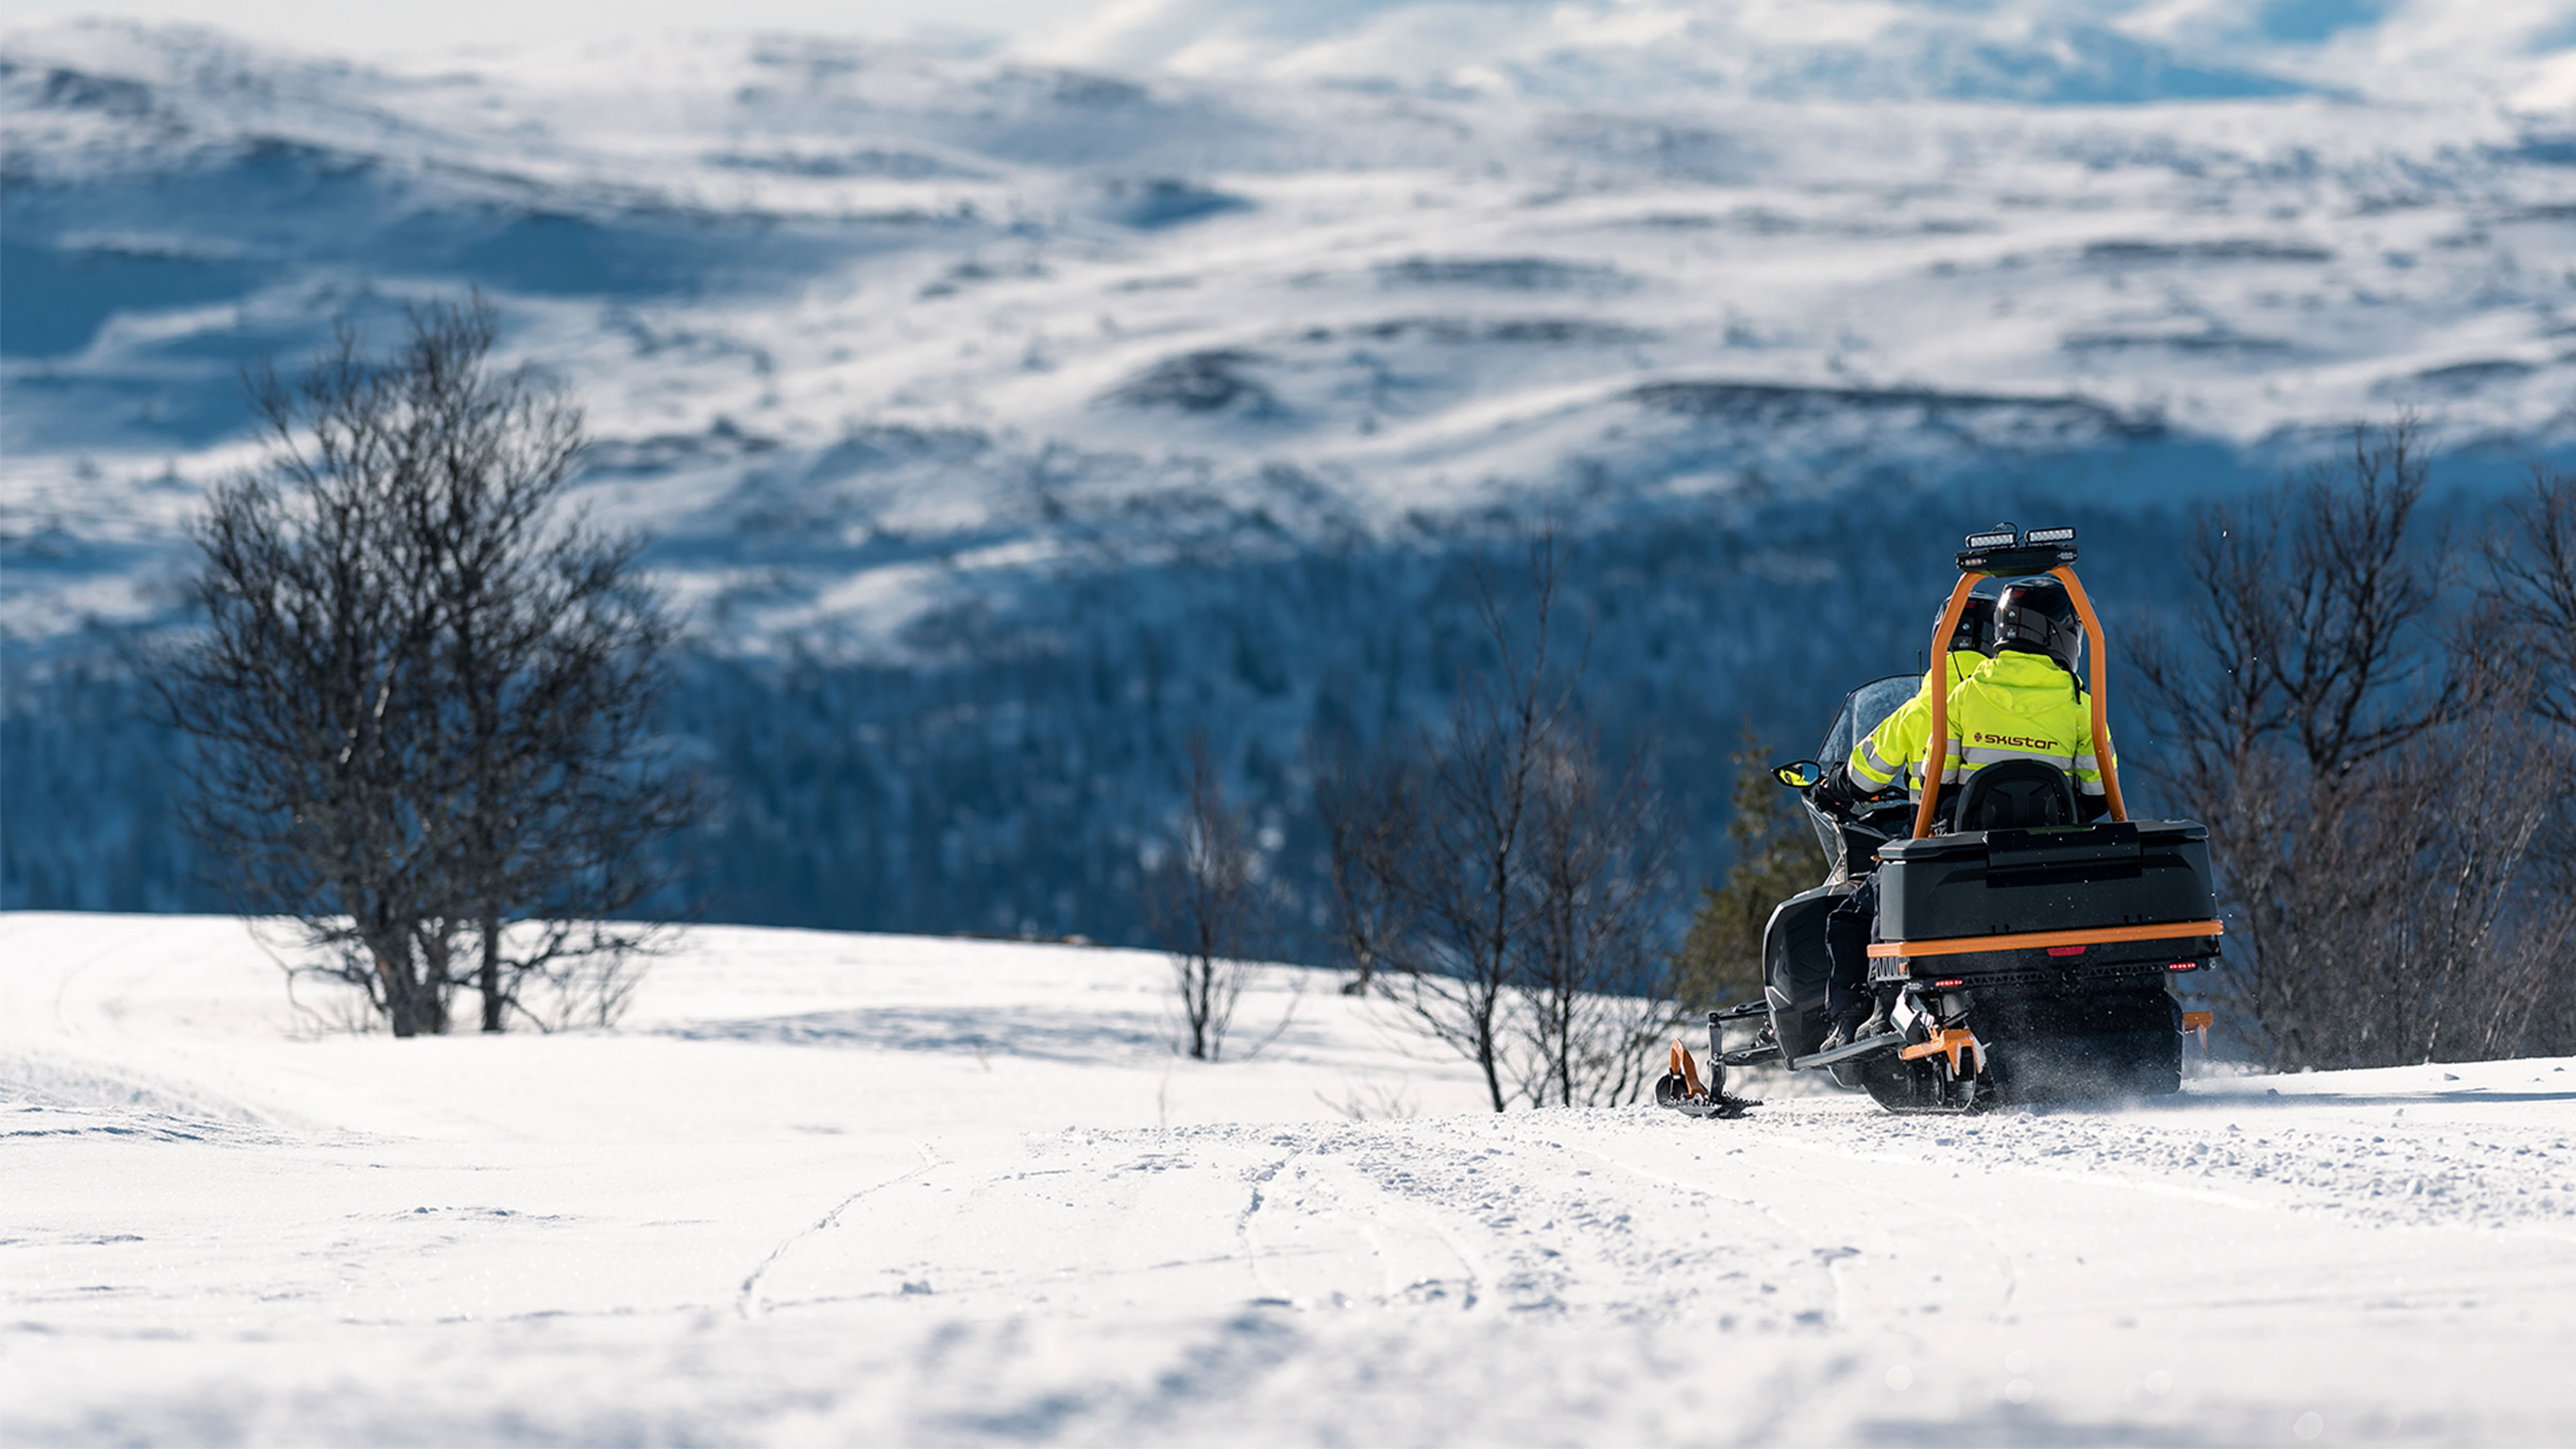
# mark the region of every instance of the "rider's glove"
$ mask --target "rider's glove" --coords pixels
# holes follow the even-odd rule
[[[1811,798],[1820,807],[1832,810],[1845,809],[1861,797],[1849,776],[1847,765],[1837,765],[1811,790]]]

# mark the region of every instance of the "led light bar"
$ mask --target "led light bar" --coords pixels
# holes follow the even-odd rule
[[[2077,555],[2076,530],[2070,526],[2025,530],[2008,520],[1968,535],[1956,559],[1960,569],[1999,578],[2015,575],[2045,573],[2072,563]]]

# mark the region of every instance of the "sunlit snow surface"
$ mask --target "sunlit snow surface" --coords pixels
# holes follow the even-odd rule
[[[2236,485],[2300,457],[2348,423],[2415,407],[2452,446],[2547,450],[2576,440],[2576,28],[2552,5],[2287,6],[2252,30],[2225,5],[1707,5],[1271,7],[1216,3],[1111,8],[1026,56],[739,34],[476,54],[379,68],[270,51],[208,32],[58,25],[7,40],[6,355],[0,498],[11,639],[166,611],[176,529],[209,477],[243,460],[238,361],[308,351],[344,305],[389,334],[398,300],[480,284],[505,308],[513,355],[540,359],[576,385],[603,440],[587,495],[601,516],[660,534],[653,560],[723,647],[898,654],[907,622],[1030,570],[1128,566],[1189,552],[1433,535],[1496,510],[1551,511],[1578,526],[1852,484],[2014,476],[2125,499]]]
[[[1199,1067],[1171,1056],[1156,958],[1078,948],[715,929],[660,966],[618,1031],[406,1042],[314,1034],[243,927],[222,919],[15,915],[0,923],[0,1437],[23,1443],[426,1442],[2032,1443],[2567,1442],[2576,1416],[2563,1368],[2576,1337],[2576,1074],[2548,1060],[2280,1078],[2208,1076],[2155,1106],[1897,1120],[1854,1098],[1781,1093],[1741,1123],[1692,1122],[1648,1109],[1486,1115],[1455,1066],[1411,1058],[1366,1008],[1282,971],[1246,996],[1237,1041],[1288,1029],[1251,1061]],[[1411,1119],[1350,1121],[1326,1102],[1414,1109]]]

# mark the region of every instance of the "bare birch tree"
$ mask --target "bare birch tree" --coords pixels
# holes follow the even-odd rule
[[[341,322],[335,349],[289,383],[268,372],[250,382],[268,450],[260,467],[219,484],[194,534],[206,557],[195,587],[207,626],[155,671],[167,720],[195,737],[191,825],[227,866],[245,910],[288,913],[328,963],[318,971],[360,987],[398,1037],[447,1031],[452,992],[470,985],[482,994],[484,1030],[501,1030],[512,1010],[542,1025],[612,1013],[630,983],[623,970],[649,928],[607,924],[661,884],[646,848],[693,814],[696,794],[655,755],[650,725],[670,633],[654,594],[633,575],[636,544],[560,522],[555,510],[583,445],[578,411],[532,372],[493,369],[494,317],[481,300],[415,309],[405,343],[383,361],[367,357],[356,328]]]
[[[1603,767],[1598,736],[1571,720],[1560,722],[1544,741],[1533,781],[1534,808],[1525,881],[1530,900],[1518,983],[1529,1051],[1522,1059],[1521,1093],[1535,1105],[1623,1105],[1634,1100],[1649,1079],[1647,1047],[1669,1020],[1670,962],[1662,919],[1673,840],[1641,760],[1632,756],[1616,772]]]
[[[1187,1048],[1191,1058],[1217,1062],[1246,978],[1244,959],[1264,928],[1267,904],[1251,822],[1223,793],[1221,772],[1204,736],[1193,736],[1188,747],[1190,771],[1187,810],[1161,863],[1146,879],[1147,916],[1173,963],[1176,987],[1188,1033]]]
[[[489,365],[497,318],[479,298],[462,307],[432,306],[417,313],[407,363],[429,422],[435,466],[401,496],[413,550],[431,566],[439,612],[441,734],[460,791],[452,873],[472,927],[482,1031],[499,1032],[514,1013],[543,1027],[611,1019],[626,997],[628,962],[657,936],[657,926],[617,919],[673,884],[648,847],[693,818],[703,802],[687,778],[655,766],[655,722],[674,625],[635,569],[641,538],[605,534],[561,513],[585,440],[580,414],[564,394],[525,370],[501,374]]]
[[[420,724],[435,712],[436,594],[432,570],[404,538],[398,491],[421,473],[420,441],[398,383],[361,357],[354,334],[343,327],[339,348],[290,386],[264,376],[252,392],[272,452],[266,467],[219,482],[192,533],[206,560],[194,586],[206,630],[152,673],[168,720],[195,737],[189,824],[230,873],[226,883],[252,912],[287,911],[302,919],[307,940],[335,963],[328,971],[363,989],[397,1037],[445,1031],[453,979],[450,956],[456,923],[444,883],[454,802],[434,735]]]
[[[1342,988],[1345,995],[1368,995],[1375,987],[1381,967],[1400,956],[1413,926],[1413,894],[1402,887],[1417,849],[1422,787],[1411,759],[1400,749],[1349,744],[1317,752],[1312,768],[1317,812],[1324,830],[1328,921],[1334,947],[1353,972]]]
[[[1533,904],[1527,883],[1540,781],[1557,732],[1574,705],[1574,684],[1555,659],[1557,593],[1563,571],[1552,535],[1531,544],[1531,622],[1527,632],[1514,628],[1507,606],[1486,576],[1477,577],[1479,619],[1495,652],[1495,669],[1460,680],[1445,736],[1425,739],[1418,844],[1391,885],[1407,894],[1413,928],[1392,993],[1419,1029],[1476,1065],[1494,1111],[1506,1111],[1525,1073],[1512,1059],[1517,1043],[1512,1015]]]

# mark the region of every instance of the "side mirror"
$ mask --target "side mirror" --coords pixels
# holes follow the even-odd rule
[[[1815,760],[1802,760],[1774,767],[1771,774],[1783,785],[1802,790],[1813,788],[1823,780],[1825,772],[1822,766]]]

